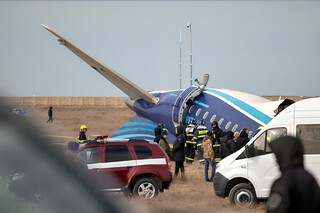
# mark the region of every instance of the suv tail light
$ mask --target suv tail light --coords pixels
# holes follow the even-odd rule
[[[166,164],[169,170],[170,170],[171,164],[170,166],[170,161],[169,157],[166,156]]]

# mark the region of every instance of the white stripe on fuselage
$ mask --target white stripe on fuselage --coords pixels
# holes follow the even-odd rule
[[[269,101],[268,100],[258,96],[256,96],[249,94],[236,91],[227,90],[219,89],[213,89],[222,92],[233,97],[235,97],[245,103],[259,110],[257,107],[258,106],[265,102]],[[258,123],[262,125],[266,125],[263,122],[250,114],[236,105],[224,98],[219,95],[213,93],[209,91],[204,91],[204,93],[206,93],[215,97],[221,100],[227,104],[231,106],[240,112],[253,120]],[[244,99],[249,99],[245,101],[244,100]]]

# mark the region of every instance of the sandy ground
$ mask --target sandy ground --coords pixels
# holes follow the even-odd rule
[[[206,182],[204,178],[204,166],[196,162],[191,165],[185,165],[187,181],[181,181],[179,176],[174,178],[169,190],[165,190],[164,193],[160,193],[156,199],[146,201],[144,200],[130,199],[128,205],[137,206],[141,209],[139,212],[154,212],[158,213],[169,212],[196,212],[200,213],[205,212],[265,212],[265,203],[261,203],[250,209],[241,209],[231,206],[228,198],[223,199],[214,195],[213,182]],[[111,135],[131,118],[135,114],[124,105],[116,107],[71,107],[53,106],[53,123],[47,123],[47,107],[31,106],[22,106],[28,113],[27,119],[32,121],[41,128],[45,130],[47,135],[51,135],[56,143],[60,145],[63,149],[68,141],[75,140],[78,135],[80,125],[85,124],[88,126],[87,136],[97,134]],[[171,161],[171,168],[173,172],[175,164]]]

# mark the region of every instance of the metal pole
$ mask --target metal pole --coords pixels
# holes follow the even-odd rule
[[[190,86],[192,86],[192,34],[191,23],[190,21],[187,25],[187,28],[189,28],[190,36]]]
[[[181,42],[182,44],[181,39],[182,41],[181,36],[181,29],[180,31],[180,89],[182,89],[182,47]]]

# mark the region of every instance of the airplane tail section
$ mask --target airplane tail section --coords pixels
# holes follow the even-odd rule
[[[142,89],[115,71],[103,64],[86,53],[80,49],[60,35],[48,27],[44,25],[41,26],[43,27],[57,37],[61,45],[63,45],[84,61],[88,64],[99,73],[120,89],[122,91],[130,97],[131,99],[136,100],[143,99],[149,102],[154,104],[158,103],[159,99],[146,91]]]

